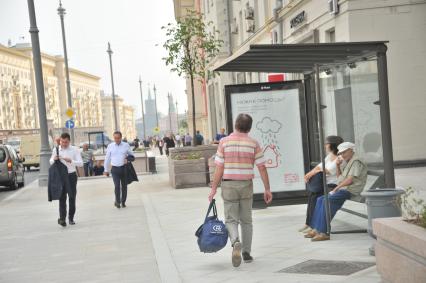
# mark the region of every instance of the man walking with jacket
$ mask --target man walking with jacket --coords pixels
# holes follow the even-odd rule
[[[127,191],[126,168],[127,158],[129,155],[133,156],[133,153],[131,149],[129,144],[123,141],[121,132],[117,131],[113,134],[114,142],[108,145],[104,165],[104,175],[109,177],[110,168],[111,166],[111,172],[115,188],[115,202],[114,204],[117,208],[126,207]]]
[[[252,119],[250,115],[246,114],[239,114],[235,123],[235,131],[231,135],[220,140],[215,160],[217,166],[208,201],[212,201],[217,191],[217,187],[221,179],[222,197],[224,201],[225,215],[225,221],[233,248],[232,255],[232,263],[234,267],[238,267],[242,262],[241,251],[244,262],[252,262],[254,258],[250,255],[251,249],[253,229],[252,220],[253,184],[254,173],[253,168],[255,163],[258,168],[265,189],[264,196],[264,200],[268,205],[272,200],[272,194],[270,190],[269,179],[262,150],[257,141],[248,136],[252,126]],[[238,224],[241,224],[241,243],[239,238]]]
[[[64,227],[66,226],[66,218],[67,210],[66,203],[67,195],[68,193],[69,208],[69,212],[68,217],[70,225],[75,225],[74,218],[76,207],[76,192],[77,180],[76,167],[82,167],[83,163],[79,149],[75,147],[70,145],[70,135],[67,133],[63,133],[60,138],[60,146],[54,148],[52,154],[50,161],[51,166],[56,160],[60,160],[67,168],[68,172],[69,187],[63,188],[61,196],[59,200],[59,215],[58,224]]]

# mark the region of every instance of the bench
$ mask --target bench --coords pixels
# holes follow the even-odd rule
[[[367,191],[371,189],[374,189],[383,187],[385,183],[384,180],[384,176],[382,171],[370,170],[369,169],[367,177],[367,181],[364,187],[363,191]],[[350,214],[358,216],[362,218],[368,219],[368,216],[365,214],[345,207],[345,204],[340,210]],[[359,229],[357,230],[332,231],[331,233],[334,234],[358,233],[367,233],[367,229]],[[363,198],[358,202],[361,203],[365,203],[365,198]],[[359,201],[348,200],[344,203],[346,204],[349,202],[357,202]]]

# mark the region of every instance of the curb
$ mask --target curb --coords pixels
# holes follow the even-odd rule
[[[150,197],[147,194],[142,196],[143,203],[145,210],[152,242],[159,272],[160,276],[162,282],[183,282],[179,275],[179,273],[173,259],[170,249],[164,236],[161,227],[158,217],[156,213]]]

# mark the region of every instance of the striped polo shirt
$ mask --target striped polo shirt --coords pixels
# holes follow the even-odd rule
[[[216,165],[224,167],[224,172],[223,179],[240,180],[249,180],[254,178],[254,163],[259,167],[266,165],[262,149],[257,141],[249,137],[247,133],[241,133],[235,132],[230,135],[220,140],[220,141],[216,155],[215,160]]]

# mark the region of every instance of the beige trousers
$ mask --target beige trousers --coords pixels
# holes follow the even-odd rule
[[[233,245],[236,241],[240,239],[239,234],[238,225],[241,224],[241,235],[242,251],[250,253],[251,252],[252,238],[253,233],[252,216],[253,192],[253,184],[252,180],[244,180],[242,181],[222,181],[221,187],[222,189],[222,197],[224,201],[225,223],[228,230],[230,240]]]

